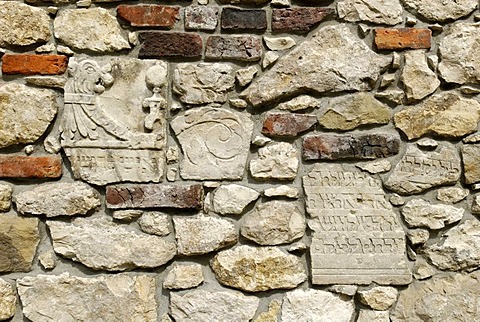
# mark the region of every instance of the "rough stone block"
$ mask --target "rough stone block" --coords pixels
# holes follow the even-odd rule
[[[4,74],[43,75],[55,75],[62,74],[67,70],[68,64],[68,57],[63,55],[46,55],[24,54],[5,54],[2,58],[2,73]]]
[[[60,156],[48,156],[38,157],[5,155],[0,157],[0,178],[59,178],[62,174],[62,161]]]
[[[212,59],[229,60],[252,61],[257,61],[261,59],[262,53],[262,43],[260,37],[250,36],[211,36],[207,38],[205,57]]]
[[[274,136],[293,137],[297,135],[302,132],[306,131],[314,126],[317,122],[317,116],[315,115],[302,114],[284,113],[270,113],[265,116],[262,130],[262,134]]]
[[[139,35],[140,40],[143,41],[139,54],[139,58],[153,58],[176,57],[190,58],[201,57],[203,45],[202,39],[199,34],[183,33],[177,33],[157,32],[147,31],[145,32],[140,32]]]
[[[242,31],[255,30],[265,30],[267,27],[267,23],[266,12],[263,10],[257,10],[253,9],[245,10],[234,8],[225,8],[222,10],[221,23],[221,28],[224,30]]]
[[[378,49],[383,50],[413,49],[431,49],[431,39],[432,33],[430,29],[401,28],[397,29],[391,28],[375,28],[375,43]]]
[[[152,5],[119,5],[117,8],[117,16],[126,21],[132,26],[141,27],[164,27],[169,29],[173,28],[179,17],[180,7],[174,6]]]
[[[185,8],[185,30],[215,30],[218,22],[219,7],[201,6],[190,6]]]
[[[292,31],[307,32],[336,11],[332,8],[317,8],[310,7],[306,8],[297,8],[277,9],[273,9],[272,14],[272,31],[282,31],[287,32]]]

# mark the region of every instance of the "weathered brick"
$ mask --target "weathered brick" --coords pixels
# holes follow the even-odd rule
[[[368,134],[352,135],[321,134],[317,135],[308,136],[303,139],[303,160],[330,160],[353,159],[371,159],[389,157],[399,153],[400,140],[398,136],[387,134]]]
[[[250,30],[263,30],[267,29],[267,25],[266,12],[263,10],[257,10],[251,9],[245,10],[234,8],[225,8],[222,10],[221,23],[221,28],[224,30],[247,31]]]
[[[44,156],[40,157],[24,156],[13,156],[5,155],[0,157],[0,178],[59,178],[62,174],[62,161],[60,156]]]
[[[170,208],[193,209],[201,209],[203,202],[203,185],[198,185],[180,186],[174,185],[152,184],[146,184],[142,185],[108,186],[106,190],[106,199],[107,207],[113,209],[136,208]]]
[[[177,33],[147,31],[139,33],[139,39],[143,42],[139,52],[139,58],[153,58],[176,57],[183,57],[187,58],[200,57],[202,53],[203,46],[202,39],[198,34],[184,33]]]
[[[190,6],[185,8],[185,30],[215,30],[218,22],[219,7],[201,6]]]
[[[334,8],[322,8],[307,7],[303,8],[295,8],[277,9],[273,9],[272,14],[272,31],[296,31],[305,32],[310,30],[322,21],[327,17],[335,12]]]
[[[179,19],[179,15],[180,7],[174,6],[152,5],[119,5],[117,8],[117,16],[126,21],[132,26],[143,27],[148,26],[157,27],[172,28]]]
[[[375,28],[375,43],[378,49],[383,50],[412,49],[430,49],[431,45],[431,37],[432,33],[430,29],[401,28],[397,29],[391,28]]]
[[[62,74],[67,70],[68,64],[68,57],[63,55],[46,55],[24,54],[5,54],[2,58],[2,73],[7,74],[41,75],[53,75]]]
[[[225,60],[257,61],[261,59],[262,53],[262,45],[260,37],[250,36],[210,36],[207,41],[205,54],[207,58]]]
[[[268,113],[265,118],[263,124],[262,133],[266,135],[288,137],[293,137],[297,135],[302,132],[306,131],[312,127],[313,125],[317,123],[317,116],[315,115],[304,114],[282,113]]]

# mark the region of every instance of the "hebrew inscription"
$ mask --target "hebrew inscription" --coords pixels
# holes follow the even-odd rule
[[[307,211],[312,218],[308,224],[313,231],[312,245],[310,249],[312,265],[312,284],[367,284],[374,282],[381,284],[394,284],[398,285],[407,284],[411,281],[411,275],[406,264],[405,247],[405,234],[400,225],[399,221],[390,204],[386,201],[384,192],[381,187],[381,182],[362,172],[352,172],[344,171],[341,165],[317,165],[307,176],[303,177],[303,183],[307,199]]]
[[[64,121],[62,125],[61,142],[70,161],[75,178],[99,185],[123,181],[140,182],[158,182],[162,179],[164,166],[164,153],[166,129],[165,113],[167,105],[162,91],[167,79],[167,64],[161,61],[142,61],[134,59],[113,59],[105,64],[92,60],[78,60],[71,59],[69,65],[69,77],[65,87],[65,102]]]

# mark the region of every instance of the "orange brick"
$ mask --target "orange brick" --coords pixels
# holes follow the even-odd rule
[[[63,55],[46,55],[24,54],[5,54],[2,58],[2,73],[7,74],[41,75],[55,75],[62,74],[67,70],[68,64],[68,57]]]
[[[378,49],[383,50],[412,49],[430,49],[431,45],[431,36],[432,34],[430,29],[401,28],[400,29],[386,28],[375,28],[375,43]]]
[[[58,156],[44,156],[40,157],[22,156],[14,156],[4,155],[0,157],[0,178],[59,178],[62,174],[62,159]]]
[[[139,27],[148,26],[172,28],[179,18],[179,7],[158,5],[119,5],[117,8],[118,17],[130,23],[130,25]]]

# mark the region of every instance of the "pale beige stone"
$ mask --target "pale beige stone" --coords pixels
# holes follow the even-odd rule
[[[360,126],[367,125],[373,125],[386,124],[390,121],[391,115],[391,109],[387,106],[375,99],[372,94],[362,92],[362,93],[346,95],[328,99],[325,103],[327,107],[324,113],[318,117],[320,125],[328,129],[332,129],[345,131],[354,129]]]
[[[261,147],[265,146],[266,145],[271,142],[272,142],[272,139],[269,138],[262,135],[259,135],[254,138],[253,138],[251,143],[254,145]]]
[[[264,70],[272,65],[279,59],[280,55],[274,51],[269,51],[265,53],[262,62],[262,66]]]
[[[431,277],[436,274],[436,270],[422,257],[419,257],[415,262],[413,270],[413,274],[416,279],[419,280],[423,280]]]
[[[406,51],[404,55],[405,59],[405,64],[400,79],[403,84],[407,99],[410,101],[418,101],[431,94],[440,86],[440,82],[434,72],[429,68],[424,50]]]
[[[204,277],[201,264],[179,264],[175,263],[168,273],[163,283],[163,287],[167,289],[186,289],[195,287],[199,285],[204,281]]]
[[[472,184],[476,183],[480,181],[480,163],[478,162],[480,155],[480,144],[464,144],[461,149],[463,161],[463,167],[465,179],[465,183]]]
[[[66,78],[62,77],[52,76],[28,76],[30,77],[25,77],[25,80],[27,84],[29,84],[37,86],[50,88],[63,89],[66,83]]]
[[[343,0],[337,3],[337,10],[339,17],[347,21],[354,22],[363,21],[378,24],[395,25],[401,23],[403,20],[403,8],[399,0]]]
[[[169,147],[166,152],[166,158],[167,164],[172,164],[176,163],[180,160],[180,156],[179,151],[177,147]]]
[[[338,295],[328,292],[320,290],[309,289],[307,290],[297,290],[287,293],[282,303],[281,322],[302,321],[326,321],[347,322],[351,321],[353,315],[355,310],[353,299],[346,299]]]
[[[268,49],[276,51],[280,51],[289,49],[295,46],[296,44],[295,40],[291,37],[287,36],[283,37],[274,37],[264,36],[263,38],[266,45]]]
[[[417,146],[419,146],[421,148],[432,148],[432,149],[437,147],[438,146],[438,142],[432,139],[427,138],[423,138],[418,141],[417,142]]]
[[[480,214],[480,195],[475,195],[473,199],[471,210],[472,214]]]
[[[379,88],[386,88],[388,87],[394,83],[396,79],[396,75],[394,74],[388,74],[383,76],[380,83]]]
[[[327,290],[336,293],[341,294],[352,297],[353,296],[357,293],[358,287],[359,286],[353,285],[343,285],[339,284],[341,285],[333,285],[327,288]]]
[[[478,1],[474,0],[464,0],[460,1],[452,0],[444,0],[440,1],[434,0],[404,0],[405,4],[416,11],[420,15],[430,21],[441,22],[458,19],[469,14],[478,7]]]
[[[390,322],[389,316],[389,312],[387,311],[378,311],[361,309],[359,312],[358,318],[357,318],[356,322]]]
[[[392,287],[377,286],[367,290],[362,290],[358,291],[359,296],[361,303],[366,305],[375,310],[385,311],[391,307],[396,301],[398,293],[396,289]]]
[[[357,164],[356,166],[360,169],[368,172],[372,174],[382,173],[390,171],[392,166],[390,161],[385,159],[381,159],[383,160],[378,160],[370,162]]]
[[[47,270],[51,270],[55,268],[57,263],[56,262],[57,260],[54,251],[46,251],[42,253],[38,256],[39,262],[43,268]]]
[[[11,318],[15,315],[16,307],[16,294],[12,286],[5,280],[0,278],[0,321],[7,320]]]
[[[449,187],[447,188],[442,188],[437,191],[437,199],[443,202],[450,203],[457,203],[465,199],[469,194],[469,190],[457,187]]]
[[[160,237],[142,233],[129,228],[128,226],[114,223],[105,216],[94,218],[77,218],[70,223],[58,221],[47,221],[55,252],[65,257],[81,263],[90,268],[98,270],[121,271],[132,269],[139,267],[150,268],[157,267],[165,264],[177,254],[175,244]]]
[[[41,275],[25,277],[17,280],[17,287],[23,307],[23,315],[31,321],[100,321],[117,321],[134,322],[138,321],[157,322],[157,304],[155,300],[156,293],[155,278],[143,275],[132,276],[124,274],[114,275],[101,275],[91,278],[87,278],[72,276],[68,272],[60,275]]]
[[[373,96],[378,99],[383,99],[390,103],[397,105],[400,105],[404,103],[405,98],[405,94],[404,92],[400,90],[393,89],[391,90],[386,90],[383,92],[378,92]]]
[[[44,144],[45,151],[51,154],[57,154],[60,152],[61,148],[60,142],[59,142],[58,138],[52,135],[49,135],[44,141],[43,146]]]
[[[302,238],[305,232],[306,224],[304,215],[300,211],[296,203],[283,201],[269,201],[260,204],[252,211],[245,215],[241,229],[242,236],[261,245],[276,245],[290,243],[297,239]]]
[[[401,206],[405,204],[405,199],[401,196],[397,194],[393,194],[390,198],[390,203],[395,206]]]
[[[274,187],[266,189],[265,188],[264,194],[265,196],[270,197],[285,197],[293,199],[295,199],[299,198],[299,194],[300,194],[297,188],[285,185],[281,185],[279,186]]]
[[[46,44],[38,47],[35,49],[35,53],[41,54],[44,53],[50,53],[54,51],[56,49],[55,44],[51,43],[50,44]]]
[[[280,312],[281,308],[281,302],[277,300],[272,300],[269,304],[268,310],[258,315],[258,317],[252,322],[278,322],[278,316]]]
[[[214,191],[212,201],[213,211],[219,214],[224,215],[237,215],[241,214],[248,205],[252,202],[258,199],[260,193],[254,189],[244,186],[236,184],[231,184],[227,185],[222,185]]]
[[[311,96],[307,95],[299,95],[292,99],[287,101],[280,104],[278,104],[277,108],[281,110],[300,111],[311,108],[319,108],[321,105],[321,101]]]
[[[174,216],[173,220],[175,228],[175,233],[179,254],[188,256],[205,254],[211,252],[233,245],[238,241],[238,234],[237,230],[232,222],[226,219],[201,214],[194,216]]]
[[[15,1],[0,1],[0,46],[8,46],[12,45],[17,46],[26,46],[41,42],[45,42],[49,41],[51,36],[50,23],[50,19],[47,13],[43,9],[34,7]]]
[[[230,99],[229,102],[230,106],[234,108],[240,109],[244,109],[248,107],[248,103],[245,100],[241,99]]]
[[[284,142],[280,142],[276,143],[271,143],[263,147],[258,150],[258,159],[251,160],[250,165],[250,171],[253,177],[259,179],[269,179],[292,180],[296,177],[299,165],[299,154],[296,148],[291,144]]]
[[[430,236],[430,234],[428,230],[424,229],[417,229],[413,230],[410,230],[407,232],[407,236],[410,242],[413,246],[425,244],[428,240]]]
[[[98,8],[80,9],[64,9],[59,12],[54,21],[54,29],[55,37],[68,46],[76,49],[92,51],[98,53],[109,52],[113,52],[125,49],[130,49],[130,45],[127,39],[127,32],[123,31],[117,20],[108,10],[97,7]]]
[[[143,214],[143,211],[141,210],[127,209],[129,210],[118,210],[114,211],[112,216],[114,220],[125,221],[131,221],[138,218],[139,217]]]
[[[139,226],[142,231],[148,234],[156,235],[161,236],[165,236],[171,233],[171,230],[169,217],[167,214],[159,212],[144,212],[138,221]]]
[[[307,277],[304,267],[299,258],[293,255],[287,254],[275,247],[254,247],[245,245],[241,245],[230,249],[221,251],[211,260],[210,264],[214,272],[217,279],[221,284],[249,292],[255,292],[279,289],[290,289],[294,288],[305,281]]]
[[[258,70],[256,66],[251,66],[249,67],[237,70],[235,74],[236,80],[238,84],[238,85],[243,86],[241,87],[246,86],[251,83],[258,72]]]
[[[457,222],[461,220],[465,211],[464,209],[444,204],[432,204],[428,201],[421,199],[413,199],[408,201],[401,211],[406,223],[410,227],[427,227],[431,229],[440,229],[450,224]]]
[[[47,217],[66,216],[85,215],[90,211],[100,206],[100,197],[96,190],[84,183],[78,182],[69,183],[64,182],[60,183],[54,183],[41,185],[27,191],[19,193],[13,197],[19,212],[23,214],[44,215]]]
[[[5,212],[9,210],[11,205],[11,201],[12,197],[13,189],[10,185],[2,184],[0,184],[0,210],[1,212]]]
[[[246,322],[251,321],[259,305],[259,298],[252,296],[244,296],[241,292],[233,291],[217,291],[193,290],[182,295],[175,293],[171,293],[170,298],[170,310],[175,321],[190,322],[206,321],[211,322],[222,322],[231,321]]]
[[[21,84],[14,83],[0,84],[0,148],[2,148],[17,144],[33,143],[42,136],[56,115],[58,107],[55,92],[50,90],[31,88]],[[0,1],[0,5],[6,3]]]

